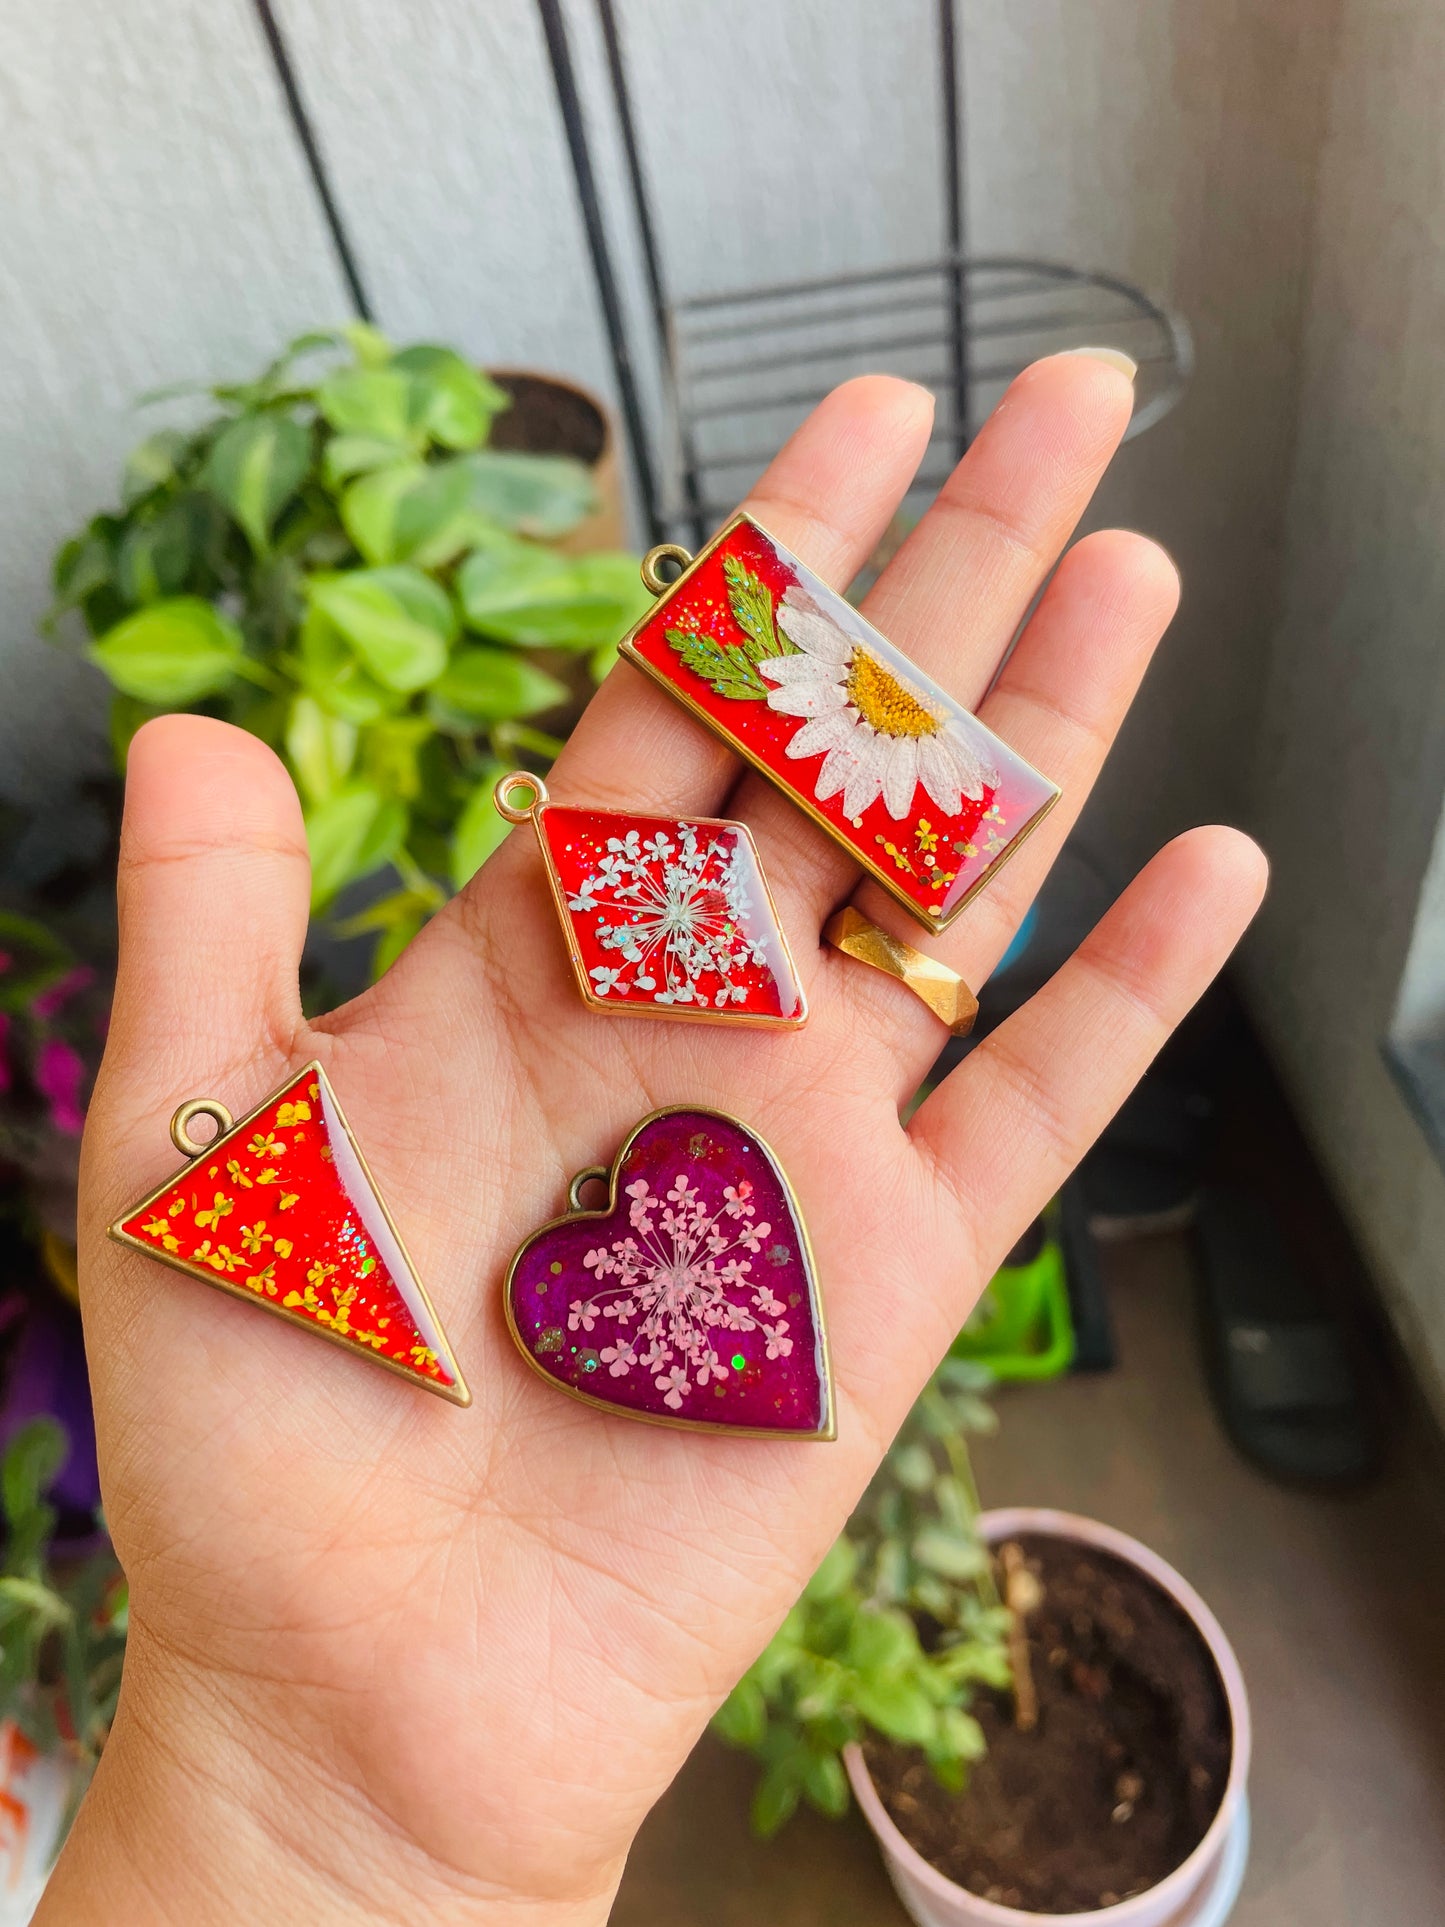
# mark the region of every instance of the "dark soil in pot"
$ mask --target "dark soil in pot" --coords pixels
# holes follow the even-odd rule
[[[1039,1914],[1067,1913],[1108,1906],[1155,1886],[1188,1856],[1207,1831],[1222,1799],[1231,1763],[1231,1727],[1226,1696],[1208,1648],[1181,1609],[1135,1568],[1095,1549],[1049,1536],[1015,1540],[1043,1595],[1025,1621],[1039,1720],[1032,1731],[1018,1730],[1012,1695],[983,1694],[972,1709],[987,1735],[988,1749],[960,1796],[941,1788],[920,1751],[874,1738],[864,1746],[868,1769],[891,1818],[916,1850],[955,1883],[998,1903]]]
[[[599,460],[607,443],[608,425],[604,414],[586,394],[565,383],[530,374],[491,371],[491,377],[511,398],[511,406],[494,418],[488,444],[494,449],[573,457],[590,467]]]

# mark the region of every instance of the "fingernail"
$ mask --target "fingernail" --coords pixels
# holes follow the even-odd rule
[[[1137,363],[1123,351],[1108,346],[1083,346],[1069,352],[1097,360],[1115,369],[1133,383],[1137,373]]]

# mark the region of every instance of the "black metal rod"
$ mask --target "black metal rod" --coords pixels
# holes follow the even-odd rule
[[[565,23],[559,0],[537,0],[587,241],[597,291],[605,325],[631,461],[642,494],[650,541],[658,542],[665,533],[660,516],[656,484],[618,290],[598,194]]]
[[[920,290],[888,300],[747,317],[733,321],[695,327],[683,317],[680,330],[685,345],[730,338],[744,332],[780,332],[834,320],[870,318],[914,309],[919,303],[946,299],[946,285],[934,290]],[[1011,285],[970,287],[971,304],[1016,298],[1065,286],[1056,276],[1035,273]],[[768,291],[779,299],[812,291],[810,283],[783,285]],[[943,260],[928,271],[943,276],[950,264]],[[741,304],[761,298],[757,292],[752,297],[728,296]],[[963,265],[966,282],[972,280],[969,264]],[[987,265],[996,271],[998,263]]]
[[[357,316],[365,322],[374,322],[374,314],[353,248],[334,195],[328,171],[297,80],[286,43],[270,0],[254,0],[255,10],[309,172],[333,246]]]
[[[689,428],[677,406],[677,356],[674,332],[663,280],[660,253],[641,158],[619,31],[611,0],[596,0],[609,78],[623,146],[635,220],[637,224],[656,332],[668,391],[668,403],[678,434],[682,485],[697,545],[705,539],[705,529],[696,459]],[[660,531],[662,519],[660,505],[649,503],[649,518]]]
[[[939,0],[939,51],[943,105],[946,226],[946,242],[952,261],[949,278],[952,381],[956,453],[961,457],[970,439],[970,413],[968,389],[968,306],[963,264],[966,247],[966,230],[958,56],[954,0]]]
[[[867,339],[816,345],[805,349],[755,355],[745,360],[687,366],[689,383],[747,376],[785,366],[810,365],[821,360],[885,353],[914,348],[935,347],[952,339],[948,328],[941,325],[925,332],[871,337]],[[970,343],[1013,336],[1025,338],[1096,325],[1116,329],[1131,326],[1158,327],[1156,317],[1143,312],[1102,312],[1083,307],[1044,316],[1031,315],[984,323],[973,323],[969,331]]]

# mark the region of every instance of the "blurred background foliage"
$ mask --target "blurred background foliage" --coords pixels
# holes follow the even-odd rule
[[[251,382],[166,390],[150,399],[200,403],[200,421],[151,434],[129,457],[118,509],[95,516],[56,556],[51,632],[82,629],[86,651],[113,685],[112,734],[118,760],[145,719],[171,709],[200,710],[248,728],[282,755],[302,795],[313,868],[313,911],[328,910],[349,887],[390,867],[397,882],[334,927],[344,936],[373,936],[372,971],[378,975],[506,834],[490,793],[504,766],[548,763],[591,687],[612,665],[617,640],[648,605],[634,556],[615,550],[569,555],[558,548],[596,508],[593,475],[580,459],[489,446],[494,420],[510,405],[507,391],[448,347],[395,347],[371,326],[303,334]]]

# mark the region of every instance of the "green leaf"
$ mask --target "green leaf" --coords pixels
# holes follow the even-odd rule
[[[240,417],[223,430],[212,447],[199,480],[233,516],[246,533],[257,555],[266,554],[274,520],[302,482],[311,464],[312,442],[310,430],[283,414],[270,412]]]
[[[41,1504],[42,1497],[65,1462],[69,1448],[65,1430],[53,1419],[42,1417],[30,1420],[13,1435],[0,1459],[0,1494],[6,1518],[13,1530],[20,1530]]]
[[[350,477],[393,466],[415,459],[416,451],[414,442],[393,440],[365,435],[336,435],[326,442],[322,459],[322,474],[327,485],[334,489]]]
[[[650,601],[638,574],[635,559],[624,554],[607,553],[571,560],[521,542],[490,545],[471,554],[458,573],[457,588],[468,627],[516,645],[592,649],[613,644],[644,612]]]
[[[133,522],[121,542],[115,565],[115,582],[127,603],[143,606],[182,591],[204,532],[196,498],[185,495],[173,501],[157,516]]]
[[[886,1736],[906,1744],[925,1745],[934,1739],[938,1726],[938,1711],[926,1694],[917,1684],[901,1677],[863,1678],[857,1680],[854,1690],[854,1703],[861,1716]]]
[[[588,672],[595,684],[600,685],[611,671],[619,658],[619,651],[616,643],[609,643],[593,651],[588,658]]]
[[[457,450],[473,450],[486,440],[493,417],[509,405],[509,396],[485,375],[450,349],[418,344],[395,354],[391,366],[412,376],[416,384],[420,421],[432,440]]]
[[[447,653],[458,627],[456,612],[444,590],[417,569],[399,566],[344,573],[310,580],[306,588],[312,603],[338,630],[377,681],[394,690],[409,692],[434,683],[446,665]]]
[[[88,652],[118,690],[143,701],[168,706],[186,706],[228,687],[243,659],[242,637],[234,625],[208,602],[196,597],[182,597],[150,604],[108,631]]]
[[[353,766],[358,738],[356,724],[328,713],[313,696],[302,693],[293,698],[286,728],[285,749],[305,799],[314,805],[323,802],[339,788]]]
[[[362,760],[365,776],[382,792],[409,801],[421,794],[422,782],[419,760],[427,744],[435,740],[435,726],[424,716],[408,714],[382,720],[366,730],[362,743]]]
[[[565,701],[568,693],[564,685],[526,660],[502,649],[474,645],[458,651],[432,689],[432,697],[443,709],[475,721],[492,722],[538,714]]]
[[[977,1720],[958,1707],[944,1707],[939,1714],[938,1745],[963,1761],[973,1762],[983,1758],[987,1750],[987,1740],[983,1729]]]
[[[312,909],[319,910],[348,884],[380,867],[396,853],[405,834],[406,814],[402,804],[383,798],[375,788],[358,780],[346,786],[306,815],[306,828],[312,866]]]
[[[428,920],[428,911],[416,902],[407,914],[395,918],[387,929],[383,931],[373,951],[370,968],[373,981],[379,979],[399,957]]]
[[[828,1817],[839,1818],[848,1810],[849,1788],[846,1774],[836,1754],[809,1751],[803,1771],[803,1789],[810,1803]]]
[[[549,540],[567,534],[595,509],[596,497],[590,474],[584,465],[570,458],[484,449],[463,458],[471,475],[473,506],[486,518],[515,533]]]
[[[925,1446],[915,1442],[900,1447],[890,1454],[888,1463],[893,1474],[901,1485],[911,1492],[923,1492],[930,1488],[937,1474],[937,1469],[933,1456]]]
[[[728,1744],[754,1751],[762,1744],[767,1728],[767,1709],[762,1691],[756,1680],[749,1675],[744,1675],[712,1718],[712,1727]]]
[[[369,562],[376,564],[410,560],[425,569],[444,567],[476,537],[477,517],[471,505],[471,480],[460,463],[452,461],[434,465],[411,462],[377,470],[350,485],[341,502],[342,520],[355,545]]]
[[[834,1543],[810,1579],[804,1591],[804,1599],[814,1602],[822,1602],[837,1598],[851,1583],[857,1567],[858,1551],[849,1539],[840,1536]]]
[[[879,1672],[898,1669],[918,1660],[920,1652],[916,1631],[911,1621],[902,1612],[865,1609],[859,1613],[850,1631],[846,1653],[846,1664],[860,1672]]]
[[[0,1576],[0,1600],[21,1607],[37,1615],[47,1624],[60,1625],[70,1621],[72,1611],[65,1599],[42,1583],[18,1576]]]
[[[770,689],[760,676],[752,659],[742,648],[721,644],[709,636],[673,628],[665,631],[666,640],[685,666],[712,687],[717,694],[734,699],[765,700]]]
[[[750,1815],[752,1827],[760,1837],[769,1838],[781,1828],[797,1809],[801,1792],[801,1762],[785,1757],[762,1776],[754,1793]]]
[[[404,696],[381,685],[362,667],[339,628],[318,608],[309,606],[300,628],[298,657],[293,665],[300,682],[330,714],[360,726],[377,721],[406,700]]]
[[[78,605],[97,590],[110,586],[112,579],[112,541],[100,517],[80,535],[63,545],[56,555],[52,575],[56,599],[54,613]]]
[[[317,404],[328,425],[339,434],[408,445],[419,453],[424,440],[416,414],[421,400],[409,375],[389,367],[343,368],[328,376],[317,391]]]
[[[939,1525],[922,1529],[914,1539],[912,1549],[914,1558],[921,1564],[946,1579],[963,1582],[977,1577],[987,1564],[987,1554],[977,1542],[962,1534],[950,1531]]]
[[[742,647],[751,661],[756,662],[796,652],[795,646],[775,625],[772,595],[764,583],[735,556],[724,556],[723,568],[732,614],[749,640]]]
[[[133,449],[126,462],[122,484],[122,499],[126,507],[130,507],[154,490],[176,479],[179,461],[189,448],[188,437],[175,428],[166,428],[147,438]]]
[[[354,352],[357,362],[364,367],[383,367],[393,356],[393,346],[389,339],[371,323],[357,320],[346,324],[338,331]]]
[[[502,772],[502,765],[491,766],[469,796],[458,818],[452,841],[451,856],[451,875],[454,888],[460,891],[504,839],[512,826],[497,812],[493,798],[493,786]]]

